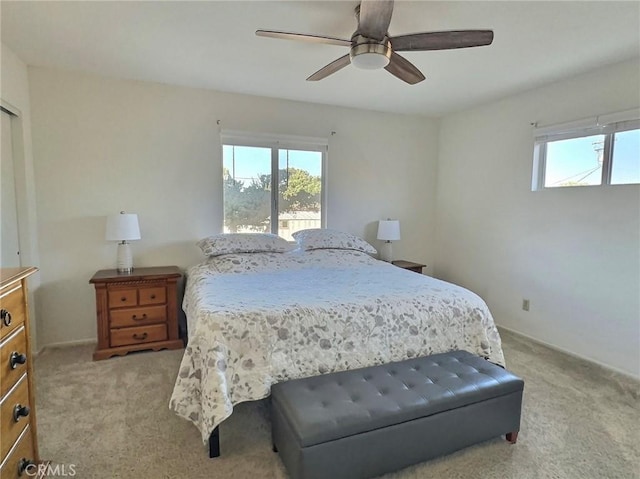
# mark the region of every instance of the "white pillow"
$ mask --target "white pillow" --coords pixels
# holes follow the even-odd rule
[[[263,233],[229,233],[214,235],[200,240],[197,244],[205,255],[211,257],[225,254],[240,253],[274,252],[281,253],[289,251],[293,249],[292,245],[288,243],[285,239],[273,234]]]
[[[318,249],[341,249],[361,251],[373,255],[377,254],[377,250],[363,239],[349,233],[328,229],[307,229],[293,233],[292,235],[300,248],[307,251]]]

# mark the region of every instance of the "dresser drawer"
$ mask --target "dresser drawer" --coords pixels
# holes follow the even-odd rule
[[[7,287],[0,295],[0,308],[2,311],[2,317],[0,320],[0,340],[8,335],[24,323],[26,315],[25,312],[25,305],[24,292],[21,283],[17,282]]]
[[[13,390],[4,398],[0,406],[0,457],[5,457],[21,433],[28,424],[30,411],[29,394],[27,377],[25,375]],[[15,414],[17,408],[21,408],[26,406],[26,409],[18,409],[19,414]]]
[[[110,328],[116,328],[138,326],[162,322],[166,322],[167,318],[166,310],[166,306],[150,306],[142,308],[134,308],[114,310],[110,312]]]
[[[0,396],[4,396],[16,383],[20,377],[27,372],[27,347],[25,330],[23,326],[17,333],[17,334],[4,342],[0,347]],[[13,369],[11,366],[12,362],[15,366]],[[20,362],[26,360],[22,363]]]
[[[115,308],[137,306],[137,289],[114,289],[108,291],[108,304],[110,309]]]
[[[151,288],[143,288],[139,289],[139,305],[143,305],[164,304],[166,301],[166,287],[153,287]]]
[[[31,428],[29,426],[23,433],[17,445],[12,451],[0,469],[0,477],[3,479],[23,479],[31,477],[36,477],[37,466],[29,466],[28,471],[24,471],[25,459],[32,462],[36,460]],[[23,470],[20,476],[21,465]]]
[[[167,340],[167,328],[166,323],[146,326],[117,329],[112,329],[110,333],[110,343],[112,347],[140,344]]]

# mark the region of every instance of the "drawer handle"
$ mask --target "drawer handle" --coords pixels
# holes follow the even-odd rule
[[[139,335],[136,333],[133,334],[133,339],[139,340],[143,340],[147,338],[149,333],[145,332],[143,334]]]
[[[127,298],[125,297],[121,297],[121,302],[126,302],[127,300]]]
[[[17,422],[23,417],[27,417],[30,413],[30,408],[27,406],[23,406],[20,404],[16,404],[13,411],[13,418],[15,422]]]
[[[20,364],[25,364],[27,360],[27,359],[26,355],[20,353],[13,351],[15,352],[12,352],[9,358],[9,362],[11,370],[12,369],[16,369],[17,365]]]
[[[32,460],[24,458],[21,458],[18,463],[18,476],[22,476],[24,472],[25,472],[32,467],[30,466],[35,466],[35,464]]]
[[[145,313],[143,313],[141,317],[139,317],[135,314],[132,315],[132,319],[135,320],[143,320],[147,318],[147,314]]]
[[[0,312],[0,316],[4,325],[8,327],[11,323],[12,319],[11,313],[7,310],[5,309],[1,309]]]
[[[151,300],[156,299],[156,295],[154,294],[153,293],[150,297]]]

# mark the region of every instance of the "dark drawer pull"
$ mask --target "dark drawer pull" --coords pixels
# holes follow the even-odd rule
[[[12,352],[9,358],[9,362],[11,370],[12,369],[16,369],[17,365],[20,364],[25,364],[27,359],[26,355],[20,353],[13,351],[15,352]]]
[[[1,318],[4,325],[8,327],[11,323],[12,319],[11,313],[8,310],[2,309],[0,311],[0,318]]]
[[[132,315],[132,319],[135,320],[143,320],[147,318],[147,314],[145,313],[143,313],[141,317],[139,317],[135,314]]]
[[[143,340],[147,338],[149,333],[145,332],[143,334],[139,335],[136,333],[133,334],[133,339],[139,340]]]
[[[29,469],[32,469],[31,466],[35,466],[35,464],[32,460],[24,458],[21,458],[18,463],[18,476],[22,476],[24,472],[25,472]]]
[[[17,422],[23,417],[27,417],[30,413],[30,408],[27,406],[23,406],[20,404],[16,404],[14,407],[13,414],[13,418],[15,422]]]
[[[154,294],[153,293],[150,297],[151,300],[156,299],[156,295]]]
[[[127,298],[125,297],[121,297],[121,302],[126,302],[127,300]]]

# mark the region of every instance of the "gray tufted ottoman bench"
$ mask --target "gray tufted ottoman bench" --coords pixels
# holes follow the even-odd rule
[[[278,384],[272,387],[272,429],[274,449],[278,451],[291,477],[295,479],[353,479],[373,477],[433,458],[506,433],[508,441],[515,443],[519,429],[524,381],[506,370],[466,351],[455,351],[395,363],[301,379]]]

